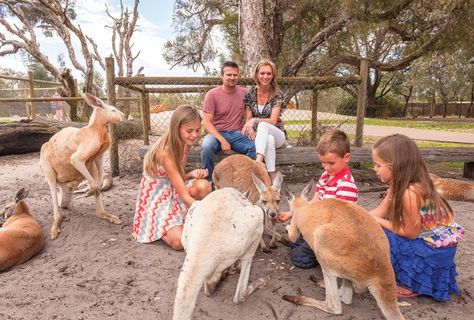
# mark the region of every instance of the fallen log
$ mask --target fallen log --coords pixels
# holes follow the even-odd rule
[[[43,144],[49,140],[55,133],[66,127],[75,127],[79,128],[86,125],[85,123],[71,122],[65,122],[43,118],[39,118],[32,121],[27,120],[5,123],[0,123],[0,156],[6,155],[38,152]],[[140,120],[129,120],[118,126],[118,135],[121,140],[133,138],[138,138],[142,136],[142,126]]]

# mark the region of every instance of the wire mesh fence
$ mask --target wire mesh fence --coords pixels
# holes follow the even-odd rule
[[[61,97],[58,93],[60,87],[60,83],[50,81],[36,80],[25,78],[0,75],[0,79],[2,79],[2,84],[0,88],[0,118],[6,118],[17,119],[41,117],[61,120],[65,121],[70,109],[69,105],[62,101],[56,99]]]
[[[356,134],[357,93],[360,81],[360,77],[356,75],[344,77],[303,77],[279,78],[278,83],[279,87],[286,97],[286,106],[281,115],[287,134],[286,146],[308,146],[316,143],[320,135],[329,129],[338,128],[344,131],[355,141]],[[135,125],[134,130],[143,130],[143,144],[152,144],[168,129],[172,113],[179,106],[185,104],[194,106],[201,111],[206,93],[211,89],[222,84],[219,77],[116,77],[114,81],[117,97],[123,96],[122,92],[128,91],[128,95],[140,95],[141,106],[135,104],[129,108],[131,119],[141,119],[141,129]],[[132,149],[119,151],[120,163],[134,163],[138,152]],[[248,88],[255,85],[254,80],[250,78],[241,78],[239,84]],[[131,133],[117,130],[117,139],[122,140],[128,138]],[[202,137],[206,133],[202,129]]]
[[[141,161],[138,150],[144,145],[153,144],[168,128],[172,113],[179,106],[185,104],[194,106],[201,111],[206,93],[211,89],[222,84],[222,80],[218,77],[115,77],[112,66],[107,70],[107,97],[100,97],[117,106],[130,119],[124,123],[112,126],[111,131],[113,141],[110,153],[111,170],[113,174],[123,171],[134,171],[141,167]],[[361,80],[359,75],[339,77],[291,77],[278,79],[278,84],[286,99],[286,105],[281,115],[287,134],[286,146],[302,146],[315,145],[320,135],[329,129],[338,128],[346,132],[354,142],[361,133],[357,134],[357,122],[358,98]],[[0,117],[21,117],[30,118],[33,104],[37,116],[67,121],[70,109],[68,101],[72,99],[81,100],[80,97],[61,98],[55,95],[56,87],[42,88],[35,88],[34,97],[29,97],[28,89],[19,85],[9,90],[0,91]],[[253,78],[241,78],[239,85],[249,88],[255,85]],[[61,103],[62,116],[58,115],[58,103]],[[202,137],[206,133],[202,129]],[[114,63],[109,61],[109,65]]]

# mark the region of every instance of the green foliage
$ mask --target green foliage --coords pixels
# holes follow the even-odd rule
[[[343,115],[356,116],[357,112],[357,99],[351,96],[343,99],[336,107],[336,113],[339,114]]]
[[[32,71],[32,75],[33,79],[40,80],[50,81],[54,81],[56,80],[51,74],[44,66],[44,65],[38,62],[34,57],[29,54],[25,52],[23,52],[22,57],[23,62],[29,71]],[[39,84],[35,84],[35,86],[40,87],[49,87],[52,85],[37,83]]]
[[[395,117],[403,117],[403,110],[404,104],[398,99],[393,95],[385,95],[377,100],[377,101],[378,106],[380,106],[384,108],[386,114],[380,115],[382,116]]]

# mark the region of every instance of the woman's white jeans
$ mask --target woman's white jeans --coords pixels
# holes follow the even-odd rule
[[[257,132],[255,141],[256,153],[264,155],[266,166],[268,172],[275,172],[276,158],[276,148],[280,147],[284,144],[286,140],[284,132],[275,126],[266,122],[260,122],[257,128]]]

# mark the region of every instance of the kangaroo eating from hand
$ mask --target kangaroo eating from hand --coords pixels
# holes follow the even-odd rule
[[[260,245],[263,252],[267,252],[276,247],[275,240],[283,240],[282,235],[277,234],[275,220],[278,214],[279,205],[281,196],[281,186],[283,179],[282,173],[277,172],[274,181],[272,182],[265,167],[261,164],[244,155],[238,154],[228,156],[217,164],[214,170],[212,180],[217,190],[226,187],[231,187],[236,189],[245,194],[252,203],[261,207],[264,212],[265,220],[264,225],[267,226],[267,221],[271,221],[272,229],[271,233],[272,237],[268,247],[262,237]]]
[[[308,202],[307,197],[312,187],[312,182],[304,190],[301,196],[297,197],[291,195],[290,208],[293,214],[291,222],[287,228],[291,242],[296,241],[301,233],[304,239],[314,251],[323,273],[326,296],[326,300],[322,301],[300,295],[294,296],[286,295],[282,298],[298,305],[312,306],[333,314],[342,314],[342,306],[341,301],[346,304],[352,304],[353,290],[361,292],[368,288],[386,319],[393,320],[400,320],[404,319],[399,309],[396,293],[397,286],[393,269],[391,264],[389,243],[379,223],[364,209],[354,204],[338,199],[328,199]],[[338,290],[337,277],[342,279],[341,286]]]

